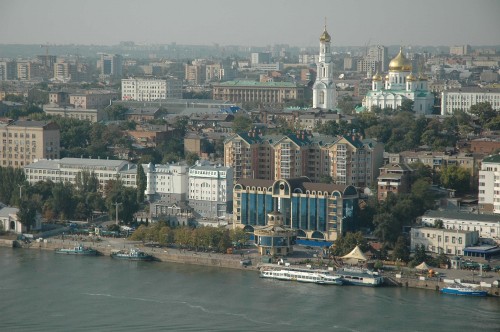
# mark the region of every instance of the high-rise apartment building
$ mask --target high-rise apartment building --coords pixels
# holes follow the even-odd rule
[[[58,125],[52,122],[38,121],[23,121],[19,120],[15,121],[10,121],[4,122],[0,122],[0,166],[5,167],[9,166],[17,168],[30,164],[37,159],[45,158],[46,159],[57,159],[60,155],[60,131]]]
[[[362,139],[356,136],[352,137],[344,136],[337,137],[323,136],[313,136],[304,132],[283,136],[259,135],[253,131],[249,133],[242,133],[234,135],[225,140],[224,165],[233,167],[235,181],[244,178],[274,180],[281,178],[291,178],[306,176],[314,181],[318,181],[324,176],[329,176],[338,184],[353,185],[357,187],[370,187],[375,181],[383,161],[383,144],[370,139]]]

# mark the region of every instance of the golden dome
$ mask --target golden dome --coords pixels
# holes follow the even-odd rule
[[[407,76],[406,79],[408,81],[416,81],[416,77],[412,74],[414,73],[409,73],[411,74]]]
[[[324,31],[320,37],[320,41],[323,42],[330,42],[331,40],[331,38],[329,34],[326,29],[326,25]]]
[[[377,81],[382,81],[382,76],[377,72],[372,78],[372,80]]]
[[[389,66],[389,70],[392,71],[410,71],[412,70],[412,66],[411,61],[406,58],[403,54],[403,52],[402,47],[401,47],[399,52],[395,58],[390,61]]]

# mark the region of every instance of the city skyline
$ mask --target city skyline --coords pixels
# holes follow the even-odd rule
[[[279,0],[274,1],[256,0],[248,2],[226,0],[194,1],[187,2],[151,0],[139,3],[113,0],[102,2],[95,0],[80,2],[72,0],[37,1],[31,0],[12,2],[1,0],[0,5],[0,20],[9,28],[7,33],[0,35],[0,44],[56,44],[115,45],[122,41],[132,41],[138,44],[168,44],[172,43],[196,45],[235,45],[264,46],[276,44],[285,44],[308,47],[316,45],[326,17],[327,28],[332,37],[332,46],[395,45],[447,46],[464,44],[477,45],[500,45],[500,21],[496,18],[500,12],[500,2],[492,0],[469,1],[465,0],[421,1],[417,3],[410,1],[376,1],[362,0],[354,2],[320,0],[308,3],[294,0],[289,1]]]

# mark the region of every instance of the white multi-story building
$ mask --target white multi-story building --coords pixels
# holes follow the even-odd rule
[[[187,165],[179,164],[168,164],[164,165],[151,163],[142,165],[147,177],[147,186],[145,192],[145,194],[150,201],[160,200],[169,203],[174,203],[186,200],[186,194],[188,190],[188,172],[189,168]]]
[[[210,165],[199,161],[189,169],[189,205],[193,208],[195,212],[204,217],[212,219],[219,218],[223,218],[226,216],[227,206],[232,207],[233,185],[233,175],[232,168],[218,165]]]
[[[333,78],[333,62],[330,43],[332,39],[326,29],[326,25],[323,33],[320,37],[320,51],[317,66],[317,73],[316,80],[313,86],[313,108],[319,108],[328,110],[336,108],[336,87]]]
[[[426,249],[426,251],[439,254],[442,253],[450,255],[455,255],[464,256],[464,248],[477,244],[478,240],[479,240],[478,231],[453,230],[425,227],[419,228],[411,228],[411,250],[415,251],[417,245],[419,246],[423,245]]]
[[[480,209],[484,211],[489,211],[500,215],[500,155],[492,155],[484,158],[481,164],[481,169],[479,172],[479,186],[478,188],[479,192],[478,196]]]
[[[182,81],[175,79],[165,79],[143,78],[130,78],[128,79],[122,79],[121,83],[122,91],[122,100],[148,101],[161,100],[169,98],[182,98]]]
[[[455,231],[478,231],[480,239],[490,239],[500,244],[500,217],[496,215],[468,213],[453,211],[441,211],[429,210],[421,218],[421,224],[425,226],[434,226],[437,219],[438,220],[442,221],[444,229]]]
[[[464,87],[460,88],[457,88],[446,90],[441,93],[441,115],[452,115],[457,109],[465,112],[469,112],[471,107],[472,106],[482,102],[489,102],[494,110],[499,111],[500,109],[500,89],[472,87]]]
[[[109,180],[113,180],[120,179],[126,187],[136,187],[136,183],[137,169],[136,165],[124,160],[91,159],[79,158],[64,158],[51,160],[44,159],[38,160],[24,167],[26,179],[30,184],[34,184],[40,181],[45,181],[50,180],[53,182],[69,182],[74,184],[77,174],[83,171],[93,172],[98,179],[102,190]]]

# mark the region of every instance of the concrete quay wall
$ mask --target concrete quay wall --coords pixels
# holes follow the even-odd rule
[[[257,270],[258,258],[251,258],[252,264],[248,266],[243,266],[240,262],[240,257],[237,255],[214,253],[205,253],[182,250],[183,249],[159,248],[144,248],[140,245],[120,244],[111,245],[106,243],[81,241],[79,243],[97,250],[104,256],[110,256],[112,251],[125,250],[135,247],[139,247],[143,251],[154,256],[158,261],[165,262],[169,262],[219,267],[226,268],[250,270]],[[50,239],[32,242],[28,245],[23,245],[23,248],[46,250],[54,250],[60,248],[70,248],[76,245],[75,241],[65,241]]]
[[[0,247],[8,247],[12,248],[17,246],[17,242],[16,240],[0,239]]]
[[[390,278],[391,280],[396,282],[402,287],[413,288],[426,289],[430,290],[439,291],[441,288],[449,286],[454,280],[446,280],[449,282],[445,282],[445,279],[429,278],[425,278],[421,279],[417,278],[407,278],[403,277],[401,278]],[[464,284],[469,285],[488,292],[492,296],[500,297],[500,288],[496,285],[486,282],[482,282],[478,285],[476,284],[472,285],[467,283]]]

